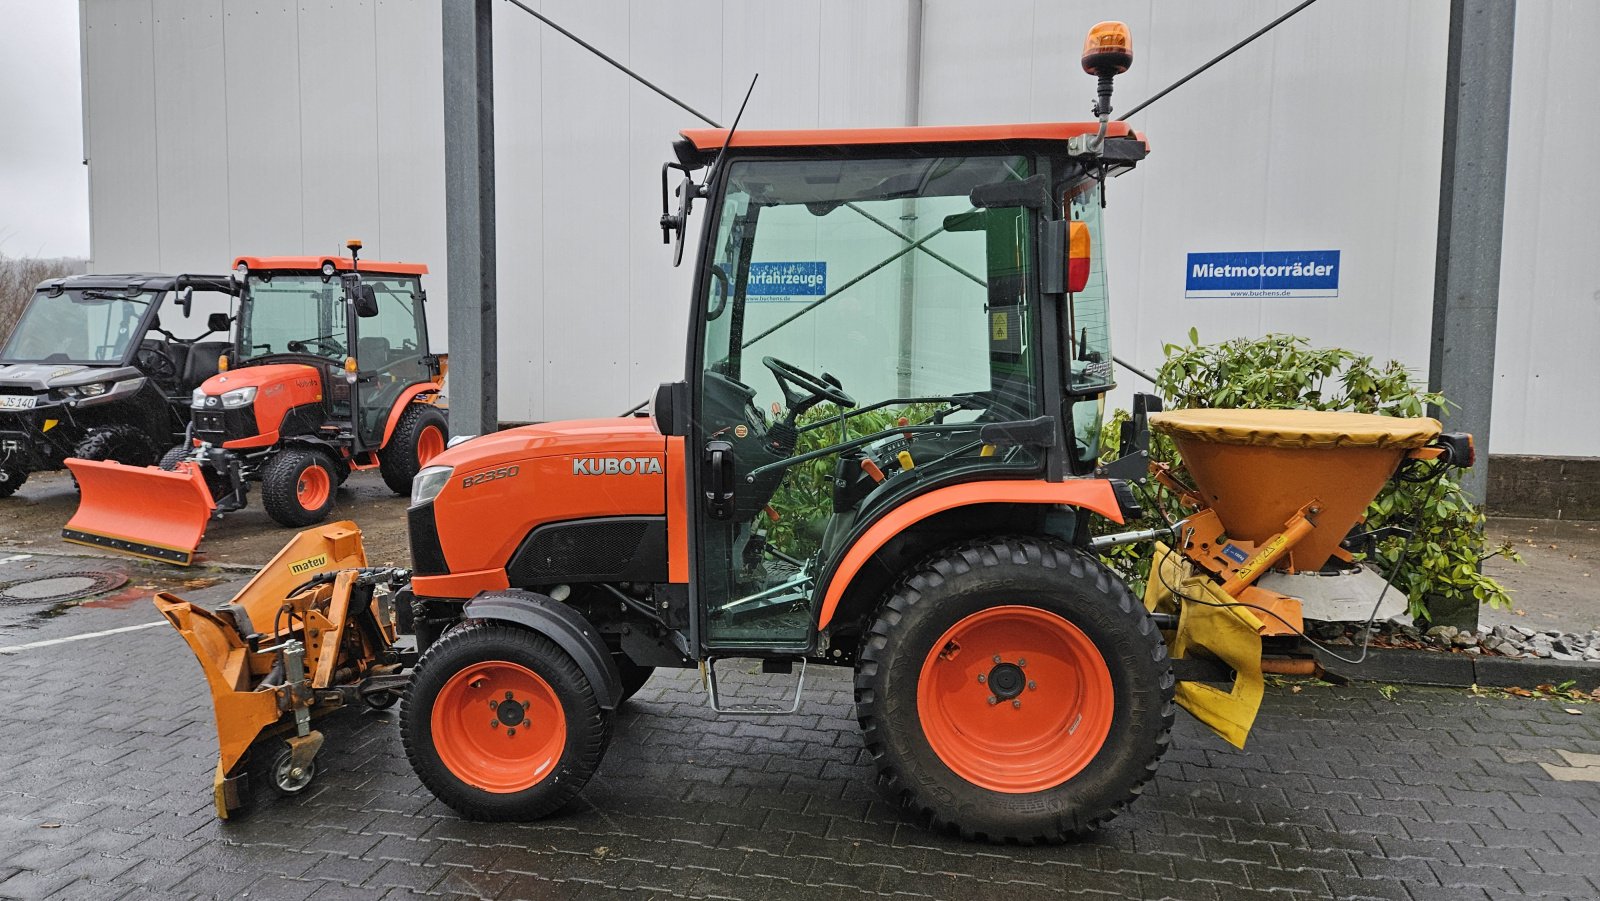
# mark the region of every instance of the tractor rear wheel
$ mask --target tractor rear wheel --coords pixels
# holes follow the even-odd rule
[[[336,475],[332,458],[319,450],[291,447],[279,451],[266,462],[261,475],[263,505],[273,520],[284,526],[304,527],[323,521],[333,505]]]
[[[1060,841],[1087,834],[1125,809],[1141,792],[1168,746],[1174,717],[1173,679],[1164,642],[1145,610],[1116,576],[1084,552],[1050,539],[1018,537],[990,539],[959,545],[933,556],[902,579],[882,605],[864,640],[855,682],[858,717],[884,786],[894,799],[937,828],[980,840],[1032,843]]]
[[[453,627],[427,650],[418,664],[401,706],[400,723],[405,752],[420,780],[439,799],[468,819],[491,821],[539,819],[563,807],[582,789],[599,765],[609,741],[611,721],[577,662],[546,636],[515,626],[477,619]]]
[[[26,480],[29,474],[27,470],[9,466],[0,466],[0,498],[6,498],[16,492]]]
[[[409,495],[413,478],[432,458],[445,450],[448,437],[448,425],[446,415],[438,408],[426,403],[410,402],[402,413],[389,441],[379,452],[380,473],[386,485],[397,494]]]

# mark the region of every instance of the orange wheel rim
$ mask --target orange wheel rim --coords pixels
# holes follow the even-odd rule
[[[442,432],[438,427],[430,425],[424,428],[417,439],[417,458],[419,466],[426,464],[445,449],[445,440]]]
[[[934,645],[923,663],[918,682],[918,713],[925,737],[941,761],[964,780],[991,791],[1019,794],[1042,791],[1061,785],[1083,771],[1104,744],[1111,727],[1114,693],[1109,670],[1101,653],[1081,629],[1054,613],[1030,606],[1000,606],[973,613],[952,626]]]
[[[527,789],[547,777],[559,761],[565,746],[566,730],[564,712],[554,691],[543,678],[528,668],[506,661],[490,661],[469,665],[452,676],[438,693],[431,716],[431,731],[436,750],[445,766],[459,779],[476,788],[493,793],[511,793]]]
[[[320,466],[312,464],[302,471],[297,480],[296,489],[297,500],[305,510],[314,510],[322,506],[329,498],[332,488],[328,473]]]

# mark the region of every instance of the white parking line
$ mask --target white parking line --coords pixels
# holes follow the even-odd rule
[[[60,638],[44,640],[8,647],[0,647],[0,654],[11,653],[110,635],[140,630],[168,624],[164,620],[159,621]]]

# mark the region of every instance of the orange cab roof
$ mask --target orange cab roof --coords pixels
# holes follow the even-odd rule
[[[989,142],[1035,140],[1040,141],[1065,141],[1075,137],[1094,134],[1098,127],[1098,121],[968,126],[927,126],[843,129],[771,130],[739,130],[734,133],[731,147],[743,148]],[[700,151],[715,151],[721,148],[727,136],[727,129],[686,129],[680,133]],[[1124,122],[1108,122],[1107,137],[1117,138],[1131,135],[1148,145],[1143,134],[1135,132]]]
[[[354,261],[348,257],[318,256],[298,256],[262,257],[240,256],[234,261],[233,268],[237,268],[242,263],[252,270],[291,270],[314,271],[320,270],[324,262],[332,262],[338,271],[351,271],[356,269]],[[357,271],[403,275],[420,275],[429,273],[426,264],[368,260],[362,259]]]

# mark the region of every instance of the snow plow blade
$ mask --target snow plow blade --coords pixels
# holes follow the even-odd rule
[[[219,758],[212,785],[217,815],[225,819],[250,803],[252,774],[263,774],[264,767],[252,765],[252,756],[264,757],[266,782],[292,772],[309,783],[323,735],[309,726],[313,717],[342,705],[342,680],[363,681],[390,670],[379,661],[394,638],[393,627],[380,612],[370,587],[362,590],[357,581],[366,561],[360,530],[350,521],[321,525],[299,533],[228,603],[212,610],[163,591],[153,599],[158,610],[184,638],[201,666],[214,708]]]
[[[211,491],[197,465],[189,462],[179,463],[176,471],[73,458],[65,461],[76,479],[81,493],[78,508],[61,533],[64,540],[113,550],[163,562],[189,566],[216,507]]]

